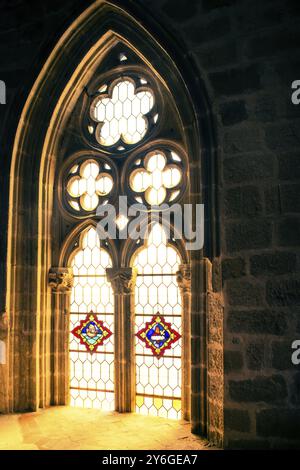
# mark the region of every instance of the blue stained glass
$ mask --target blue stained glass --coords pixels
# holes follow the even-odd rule
[[[169,333],[160,323],[156,323],[147,333],[146,335],[148,339],[156,348],[160,349],[166,342],[170,337]]]

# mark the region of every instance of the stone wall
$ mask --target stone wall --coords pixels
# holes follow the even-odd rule
[[[300,338],[299,240],[300,236],[300,169],[299,160],[300,124],[300,108],[291,104],[291,82],[300,78],[299,28],[300,14],[299,2],[290,0],[120,0],[116,1],[138,15],[142,9],[145,26],[152,26],[157,21],[164,25],[171,38],[179,44],[206,86],[214,115],[218,162],[216,172],[218,176],[222,281],[222,298],[225,304],[224,312],[225,410],[224,414],[225,446],[233,448],[299,446],[300,434],[300,369],[291,363],[291,342]],[[7,88],[7,104],[0,106],[1,159],[0,188],[1,235],[0,242],[0,311],[5,310],[5,281],[9,170],[13,141],[22,108],[40,69],[63,32],[91,2],[86,0],[0,1],[0,79],[5,81]],[[216,379],[216,390],[220,383]]]

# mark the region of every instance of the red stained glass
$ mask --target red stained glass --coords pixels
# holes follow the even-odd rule
[[[72,334],[77,337],[80,341],[80,343],[86,347],[87,351],[91,353],[96,352],[97,348],[103,344],[113,333],[106,327],[104,325],[102,321],[98,320],[97,315],[91,311],[86,317],[85,319],[80,321],[79,325],[72,330]]]
[[[158,314],[155,316],[153,316],[151,321],[146,323],[145,328],[141,329],[136,335],[139,339],[145,343],[146,348],[151,349],[153,355],[158,358],[162,357],[167,349],[170,349],[173,344],[179,340],[181,336],[178,332],[173,329],[171,324],[165,321],[164,317]]]

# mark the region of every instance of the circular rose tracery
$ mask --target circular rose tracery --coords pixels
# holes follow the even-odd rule
[[[147,115],[154,105],[154,97],[153,92],[149,89],[137,89],[134,81],[129,78],[122,78],[113,83],[109,92],[99,95],[93,102],[91,108],[91,118],[98,123],[95,135],[98,143],[106,147],[110,147],[120,141],[125,144],[132,145],[141,141],[145,135],[148,129],[148,122]]]

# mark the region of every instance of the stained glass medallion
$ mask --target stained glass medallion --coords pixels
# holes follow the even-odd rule
[[[86,317],[85,319],[80,321],[79,325],[72,330],[72,334],[77,337],[80,341],[80,343],[86,347],[87,351],[91,353],[96,352],[97,348],[103,344],[112,334],[112,333],[108,328],[104,326],[103,322],[98,319],[96,314],[91,311]]]
[[[153,317],[151,321],[146,323],[146,326],[137,333],[136,335],[139,339],[145,343],[146,348],[151,349],[152,353],[155,357],[159,358],[163,356],[166,350],[171,348],[171,346],[179,340],[181,336],[177,331],[173,329],[171,324],[165,321],[164,317],[158,314]]]

